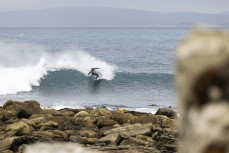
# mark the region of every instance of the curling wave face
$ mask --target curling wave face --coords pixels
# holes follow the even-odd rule
[[[46,76],[51,71],[55,71],[63,69],[68,69],[75,70],[80,72],[86,76],[92,67],[99,67],[100,79],[111,80],[115,77],[115,66],[109,64],[104,61],[98,59],[85,52],[78,49],[76,50],[67,50],[55,53],[51,53],[41,46],[36,45],[32,44],[14,43],[10,42],[0,42],[0,94],[15,94],[19,92],[26,91],[31,91],[33,86],[40,86],[40,80]]]

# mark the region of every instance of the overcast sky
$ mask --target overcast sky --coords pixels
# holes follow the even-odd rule
[[[117,8],[134,9],[152,11],[175,12],[191,12],[214,13],[219,13],[227,11],[229,11],[229,0],[0,0],[0,11],[28,10],[44,8],[63,7],[112,7]]]

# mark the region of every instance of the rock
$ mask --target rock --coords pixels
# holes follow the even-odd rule
[[[58,123],[59,127],[58,125],[58,130],[64,131],[66,130],[70,130],[75,128],[74,124],[72,123],[73,117],[69,116],[55,116],[51,117],[46,117],[47,122],[48,121],[52,121],[56,123]]]
[[[151,137],[143,135],[137,135],[136,138],[146,141],[150,142],[154,142]]]
[[[18,138],[16,137],[9,137],[7,138],[6,138],[2,140],[1,139],[0,148],[1,153],[4,149],[5,150],[9,149],[14,139]]]
[[[122,138],[120,135],[121,134],[116,133],[114,134],[110,134],[104,137],[101,138],[96,142],[99,143],[111,144],[118,145],[119,144]]]
[[[59,111],[60,113],[60,115],[65,116],[74,116],[76,114],[72,111],[67,109],[63,109]],[[55,116],[55,115],[54,114],[54,116]]]
[[[58,127],[58,123],[57,123],[53,121],[50,121],[45,123],[41,123],[37,126],[40,127],[45,127],[43,126],[48,127]]]
[[[178,117],[177,113],[173,110],[169,108],[159,108],[155,114],[156,115],[163,115],[173,119],[179,118]]]
[[[98,127],[94,124],[95,120],[93,118],[89,117],[85,117],[82,122],[80,126],[83,127],[93,128],[97,128]]]
[[[41,112],[46,115],[50,115],[55,116],[55,114],[59,114],[59,111],[58,111],[54,109],[45,109]]]
[[[178,124],[175,120],[171,119],[166,116],[160,115],[156,115],[157,120],[156,118],[156,124],[159,124],[161,128],[167,128],[174,132],[177,132],[178,128]]]
[[[38,102],[34,101],[30,101],[20,102],[10,100],[6,102],[3,106],[4,109],[8,111],[15,112],[16,112],[18,118],[28,118],[33,114],[38,114],[42,112],[42,108],[41,110],[40,105]]]
[[[108,116],[112,114],[111,111],[104,108],[95,108],[97,109],[93,109],[90,113],[91,116],[95,118],[97,117],[104,116]]]
[[[43,117],[44,118],[48,116],[44,114],[33,114],[28,118],[31,119],[38,118],[39,117]]]
[[[86,143],[89,144],[95,144],[96,143],[98,139],[96,138],[87,138]]]
[[[151,128],[149,127],[147,127],[141,124],[137,123],[137,124],[130,125],[122,127],[116,128],[109,130],[105,131],[104,134],[104,135],[115,134],[120,134],[130,137],[130,136],[143,135],[149,135],[151,132]]]
[[[13,153],[13,151],[9,150],[3,150],[5,151],[1,151],[1,153]]]
[[[6,124],[5,131],[13,133],[15,135],[19,135],[17,136],[24,135],[29,135],[30,133],[30,127],[25,123],[20,121],[20,122],[15,123],[7,125]]]
[[[136,138],[132,138],[131,136],[131,138],[123,140],[120,144],[121,145],[136,146],[144,145],[142,146],[147,145],[150,143],[147,141],[145,141],[141,139]]]
[[[125,123],[129,123],[137,117],[134,116],[130,113],[120,114],[122,113],[114,113],[116,114],[112,114],[111,118],[116,121],[120,124],[121,124],[121,125]]]
[[[74,117],[78,118],[79,117],[84,117],[84,118],[89,116],[91,115],[87,112],[85,111],[81,111],[77,113],[77,115],[76,113]]]
[[[38,141],[39,139],[37,137],[29,136],[23,136],[18,138],[17,138],[13,140],[11,146],[10,145],[10,150],[14,151],[14,152],[18,151],[18,149],[21,145],[26,144],[32,144]]]
[[[153,130],[154,132],[157,131],[161,132],[162,130],[162,129],[159,124],[153,124],[152,128],[152,132]]]
[[[86,144],[87,140],[87,138],[86,137],[76,136],[71,136],[70,139],[73,143],[74,142],[82,144]]]
[[[93,138],[97,138],[98,136],[96,132],[91,130],[80,130],[76,132],[76,134],[81,136],[82,137]]]
[[[58,130],[54,130],[51,132],[62,137],[67,138],[67,134],[65,132]]]
[[[106,126],[114,126],[112,125],[118,124],[118,122],[108,118],[102,118],[98,120],[97,121],[97,126],[100,128]]]
[[[32,136],[46,138],[51,139],[55,136],[58,136],[53,133],[49,131],[34,131],[33,133],[32,131]]]
[[[6,121],[12,119],[16,119],[17,118],[17,114],[16,111],[10,111],[4,110],[3,113],[3,119],[1,120]]]
[[[39,124],[45,121],[45,118],[43,117],[38,117],[31,119],[30,119],[26,121],[32,122],[36,124]]]
[[[134,123],[139,123],[143,124],[148,123],[153,123],[157,120],[156,119],[155,115],[151,114],[144,114],[140,115],[133,120],[131,120],[132,125]]]

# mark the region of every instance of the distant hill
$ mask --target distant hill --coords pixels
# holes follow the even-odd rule
[[[186,12],[170,13],[165,13],[135,10],[131,10],[110,8],[51,8],[49,9],[44,9],[23,11],[5,12],[0,12],[0,27],[188,27],[201,24],[213,26],[220,26],[229,27],[229,14],[206,14]]]

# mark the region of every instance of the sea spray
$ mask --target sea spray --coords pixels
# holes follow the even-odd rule
[[[47,76],[49,71],[54,71],[64,69],[69,69],[78,71],[82,73],[86,76],[92,67],[99,67],[100,78],[102,79],[111,80],[115,77],[115,66],[109,64],[92,56],[84,51],[78,50],[80,49],[75,50],[71,49],[71,50],[60,51],[52,53],[45,48],[41,46],[32,44],[19,43],[5,42],[0,42],[0,94],[15,94],[19,92],[26,91],[31,91],[33,86],[39,86],[41,78],[44,78],[46,74]]]

